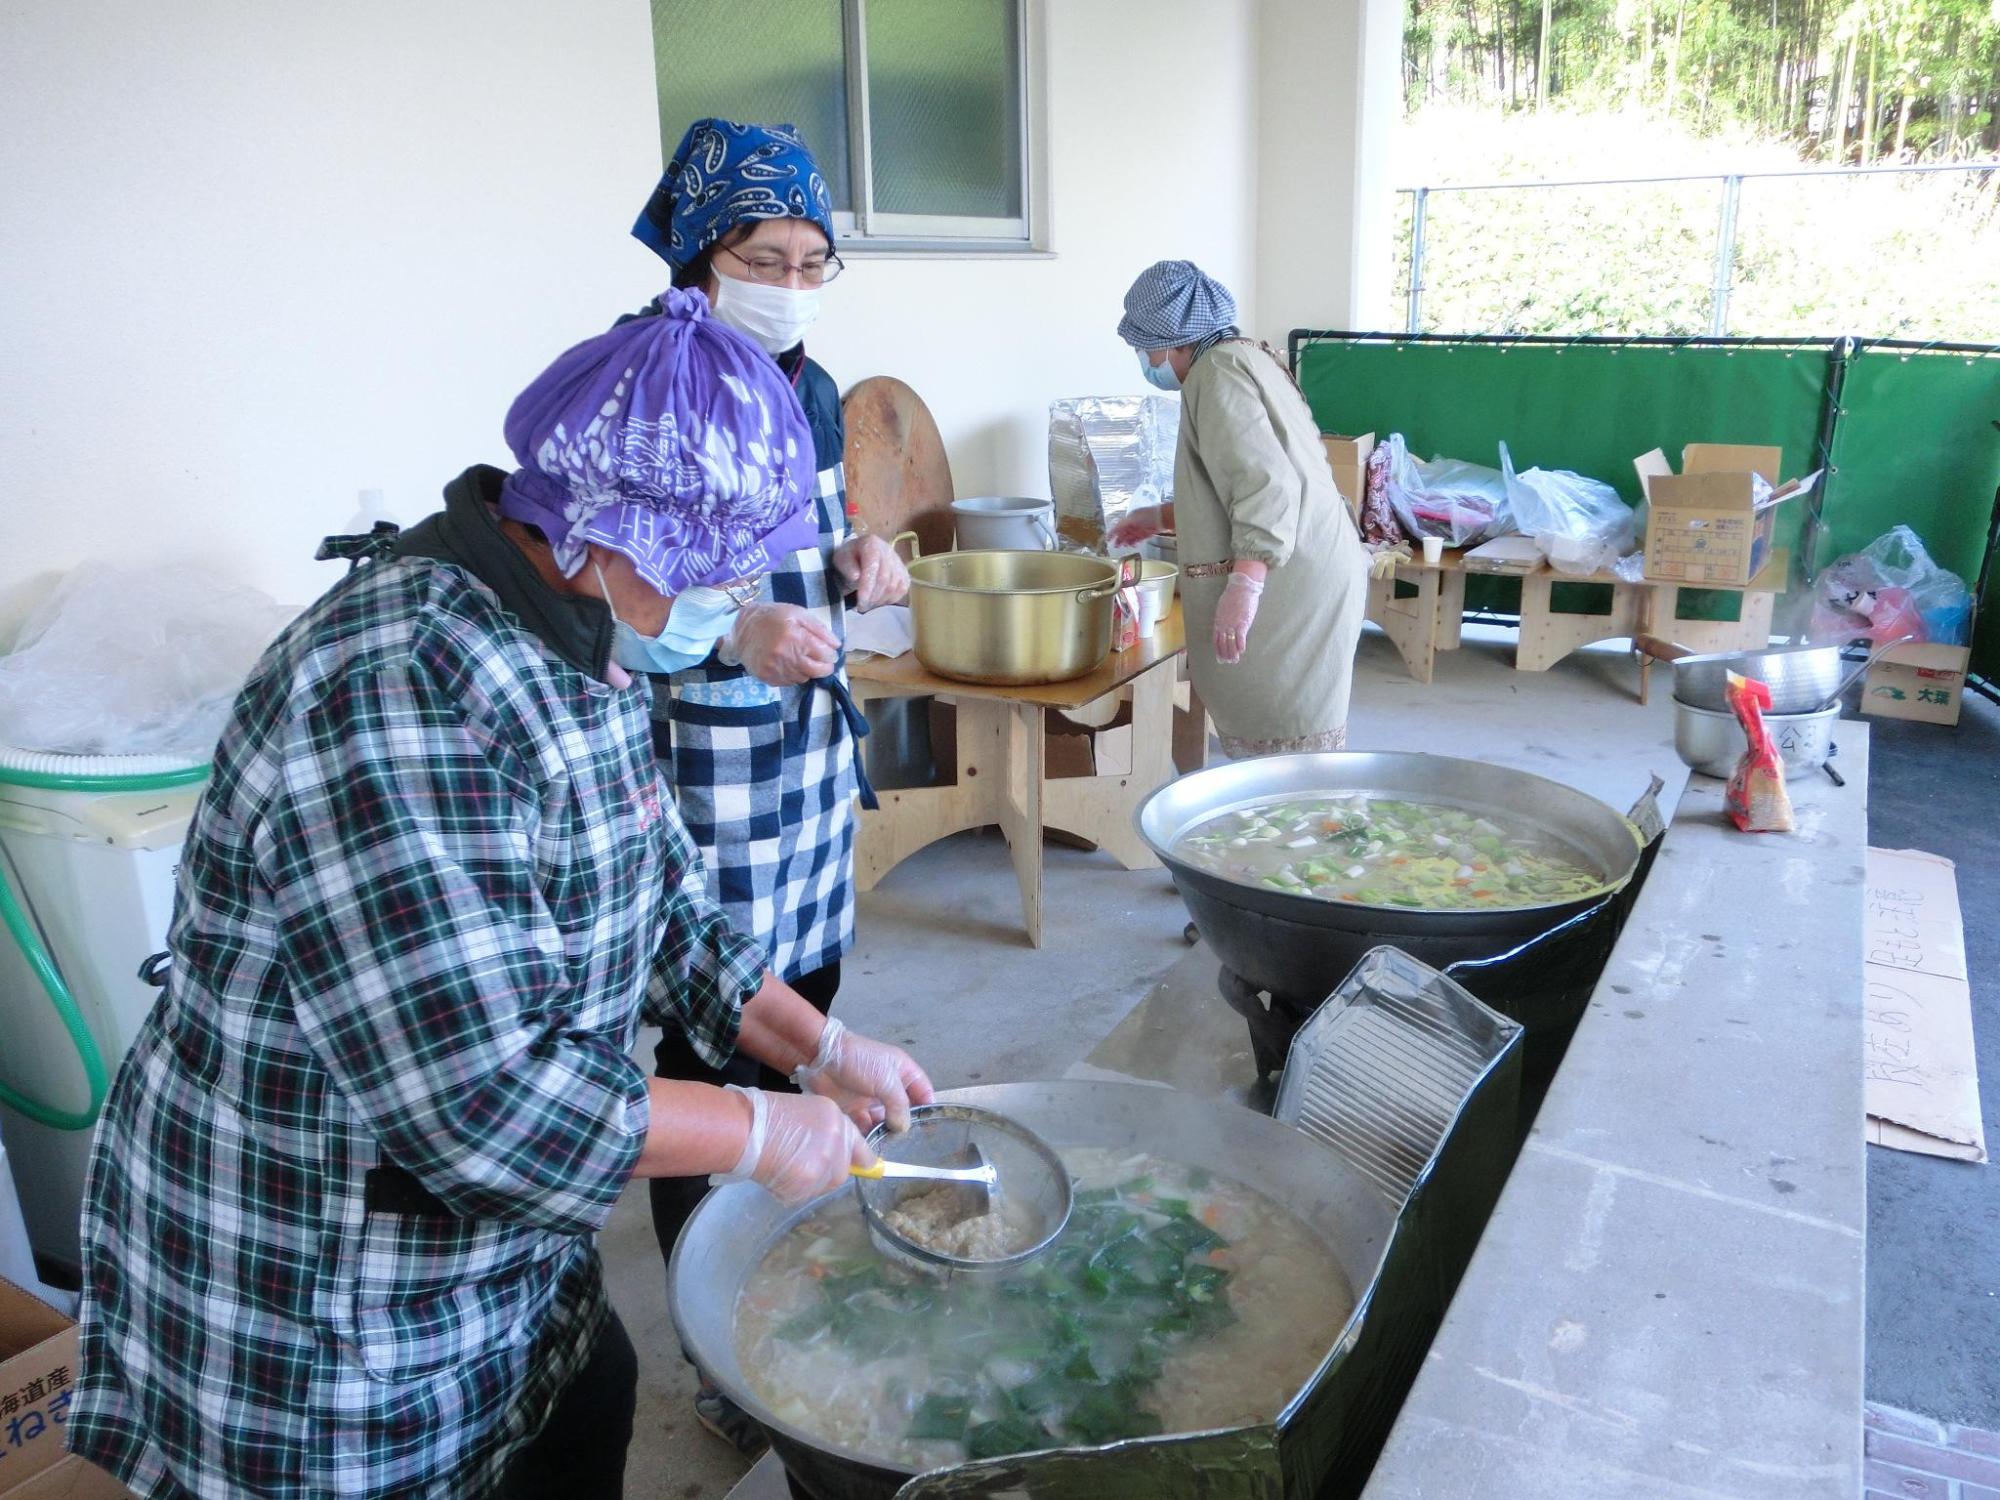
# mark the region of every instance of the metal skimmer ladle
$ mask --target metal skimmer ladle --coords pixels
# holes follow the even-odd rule
[[[998,1273],[1022,1264],[1051,1246],[1066,1224],[1074,1201],[1073,1184],[1061,1159],[1047,1143],[1014,1119],[972,1105],[933,1104],[914,1107],[909,1131],[898,1134],[881,1125],[869,1134],[869,1143],[884,1160],[879,1177],[872,1170],[854,1173],[853,1183],[872,1242],[887,1257],[924,1274]],[[1005,1202],[1005,1216],[1019,1222],[1021,1238],[1011,1251],[992,1259],[967,1257],[929,1248],[900,1234],[886,1219],[905,1193],[897,1178],[941,1179],[967,1188],[986,1212]]]
[[[976,1213],[983,1214],[990,1211],[993,1198],[997,1192],[997,1168],[986,1161],[977,1144],[969,1144],[960,1157],[971,1164],[963,1167],[934,1166],[879,1158],[871,1167],[849,1166],[852,1177],[878,1181],[888,1178],[928,1180],[961,1184],[970,1191]]]

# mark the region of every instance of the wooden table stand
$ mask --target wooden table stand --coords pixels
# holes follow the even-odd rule
[[[859,815],[855,877],[860,891],[871,891],[898,863],[943,838],[978,827],[999,826],[1010,848],[1030,943],[1042,947],[1044,924],[1043,833],[1053,829],[1095,844],[1132,871],[1159,863],[1136,833],[1134,814],[1148,795],[1175,777],[1175,669],[1184,642],[1178,603],[1150,640],[1109,658],[1098,670],[1073,682],[1011,688],[963,683],[930,675],[913,656],[856,661],[849,672],[857,699],[934,696],[951,700],[957,712],[957,783],[879,793],[880,810]],[[1046,776],[1047,714],[1082,707],[1122,690],[1129,691],[1132,703],[1132,764],[1127,772],[1052,778]]]

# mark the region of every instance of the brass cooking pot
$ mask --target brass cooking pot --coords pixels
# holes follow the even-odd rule
[[[1036,551],[957,551],[918,559],[909,565],[914,650],[925,667],[938,675],[986,685],[1027,685],[1065,681],[1093,671],[1109,654],[1118,569],[1110,560],[1080,554]]]

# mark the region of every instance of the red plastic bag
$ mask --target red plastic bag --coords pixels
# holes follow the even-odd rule
[[[1744,730],[1749,746],[1726,786],[1725,806],[1738,829],[1747,832],[1792,831],[1794,824],[1781,756],[1761,716],[1771,703],[1770,689],[1765,682],[1729,673],[1725,697]]]

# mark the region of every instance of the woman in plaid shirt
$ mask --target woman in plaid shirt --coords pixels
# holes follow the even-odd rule
[[[706,655],[746,585],[810,535],[811,438],[796,402],[760,350],[710,318],[703,299],[669,292],[663,311],[566,352],[513,406],[506,428],[519,470],[470,469],[446,490],[446,509],[324,596],[269,649],[237,702],[186,848],[173,928],[171,980],[120,1071],[97,1136],[85,1212],[81,1363],[70,1443],[146,1497],[618,1496],[634,1403],[631,1347],[606,1301],[593,1237],[631,1177],[732,1175],[799,1202],[838,1186],[869,1153],[854,1120],[903,1119],[932,1089],[907,1054],[840,1030],[767,970],[761,947],[732,930],[712,902],[652,751],[646,674]],[[648,1078],[630,1056],[642,1021],[675,1028],[716,1065],[740,1050],[804,1083],[804,1096]]]

